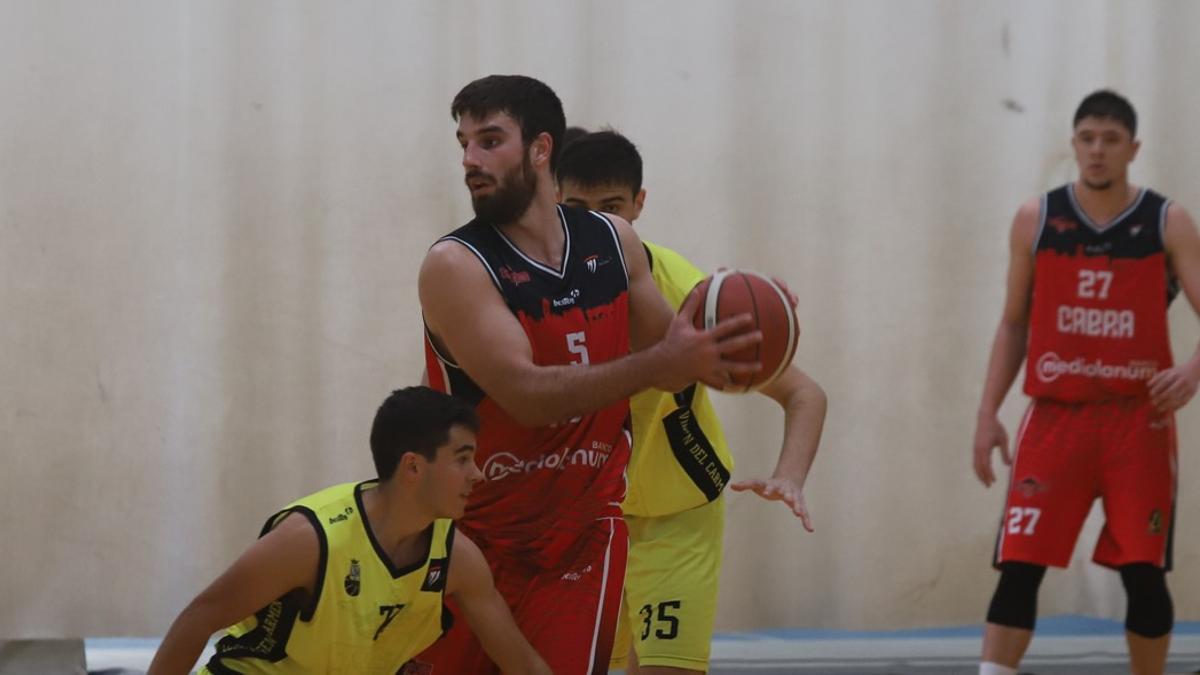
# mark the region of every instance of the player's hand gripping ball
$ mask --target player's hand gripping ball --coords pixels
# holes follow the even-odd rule
[[[755,319],[748,329],[762,331],[762,342],[724,356],[730,360],[761,363],[761,370],[747,375],[733,375],[731,384],[723,390],[730,393],[742,393],[756,390],[770,383],[789,366],[795,353],[800,331],[796,314],[785,291],[770,279],[760,274],[748,270],[725,269],[701,281],[697,288],[703,301],[692,320],[697,329],[709,329],[724,319],[747,313]]]

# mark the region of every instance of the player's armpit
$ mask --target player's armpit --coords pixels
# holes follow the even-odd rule
[[[488,656],[507,674],[550,675],[551,671],[518,628],[506,603],[496,588],[488,565],[480,549],[463,532],[458,532],[455,538],[453,555],[447,583],[447,593],[452,596]]]
[[[654,282],[649,262],[644,246],[631,225],[620,217],[608,215],[617,230],[629,275],[629,313],[631,348],[636,352],[657,343],[664,336],[675,313]]]
[[[295,589],[303,589],[310,598],[314,592],[320,556],[320,539],[313,523],[302,513],[294,513],[287,516],[272,530],[258,540],[187,606],[171,626],[149,670],[151,675],[165,675],[190,672],[210,636],[218,630],[247,618],[263,607]]]

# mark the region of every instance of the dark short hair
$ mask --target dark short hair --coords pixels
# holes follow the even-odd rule
[[[564,148],[556,173],[556,181],[561,185],[569,179],[585,187],[609,185],[628,186],[634,195],[641,191],[643,176],[642,158],[635,145],[627,138],[614,130],[607,129],[585,134],[574,140]]]
[[[414,452],[432,461],[436,458],[437,449],[447,442],[451,427],[460,426],[477,432],[479,427],[478,417],[470,405],[459,399],[424,386],[412,386],[392,392],[379,408],[375,416],[370,436],[370,445],[379,480],[389,480],[394,474],[404,453]]]
[[[563,141],[563,151],[573,142],[579,138],[588,134],[589,132],[586,128],[578,126],[569,126],[564,130]]]
[[[556,166],[561,149],[566,122],[561,101],[551,88],[537,79],[520,75],[491,75],[472,81],[461,89],[453,100],[451,107],[452,118],[457,122],[464,114],[479,119],[498,112],[506,113],[516,121],[521,130],[523,143],[527,147],[537,135],[544,132],[550,134],[552,141],[550,165],[552,173]]]
[[[1137,117],[1133,106],[1126,98],[1111,90],[1103,89],[1094,92],[1085,97],[1076,110],[1072,126],[1077,126],[1083,118],[1092,117],[1116,120],[1129,130],[1131,137],[1136,136],[1137,124]]]

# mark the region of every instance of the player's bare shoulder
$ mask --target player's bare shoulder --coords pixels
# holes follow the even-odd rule
[[[420,269],[418,279],[418,293],[426,323],[436,331],[442,323],[470,309],[469,304],[488,296],[494,289],[494,282],[487,268],[476,253],[462,243],[449,239],[443,239],[434,244],[427,252]]]
[[[1032,254],[1032,248],[1041,224],[1044,207],[1044,197],[1039,195],[1028,199],[1019,206],[1013,218],[1010,235],[1014,251],[1023,250]]]
[[[1172,201],[1168,204],[1163,227],[1164,242],[1169,250],[1173,242],[1185,243],[1189,241],[1194,241],[1198,236],[1196,224],[1192,216],[1187,209],[1177,202]]]

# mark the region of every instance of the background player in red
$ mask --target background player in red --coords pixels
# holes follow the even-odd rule
[[[1129,184],[1127,170],[1139,150],[1134,108],[1120,95],[1103,89],[1086,97],[1075,112],[1072,142],[1080,178],[1022,205],[1013,220],[1006,304],[992,349],[974,440],[974,470],[985,486],[995,482],[990,453],[997,447],[1012,470],[994,563],[1002,573],[988,611],[980,674],[1013,675],[1033,635],[1038,589],[1047,565],[1067,566],[1081,526],[1096,496],[1101,497],[1107,520],[1092,559],[1119,572],[1127,593],[1126,634],[1133,674],[1163,673],[1174,613],[1164,575],[1169,570],[1176,483],[1174,411],[1192,399],[1200,379],[1200,350],[1179,367],[1173,365],[1167,331],[1166,306],[1180,285],[1193,308],[1200,312],[1200,237],[1188,212],[1155,192]],[[1016,438],[1016,453],[1010,459],[1007,436],[996,413],[1024,360],[1026,393],[1033,399]]]
[[[466,85],[451,106],[476,219],[438,241],[428,252],[419,276],[419,292],[427,330],[427,372],[431,386],[472,401],[482,420],[477,449],[487,481],[476,490],[459,527],[481,546],[520,627],[557,675],[605,672],[610,654],[625,565],[627,535],[620,510],[630,449],[628,396],[649,387],[676,391],[698,380],[718,387],[728,383],[730,373],[754,372],[759,364],[736,363],[721,356],[761,340],[758,331],[748,332],[749,316],[726,322],[709,331],[696,331],[689,320],[699,303],[693,296],[676,317],[654,285],[640,240],[624,219],[556,205],[552,172],[566,124],[560,101],[547,85],[524,76],[489,76]],[[422,657],[438,675],[494,672],[494,666],[463,629],[451,632]]]

